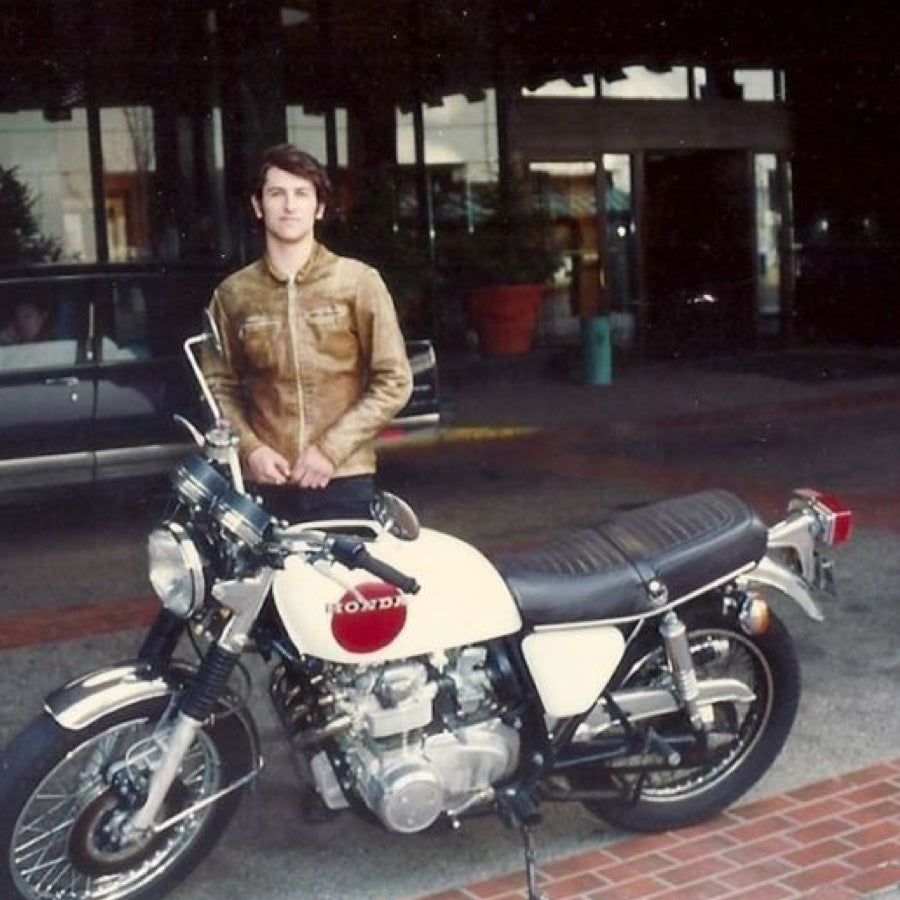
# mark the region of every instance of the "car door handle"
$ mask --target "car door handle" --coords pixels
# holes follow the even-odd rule
[[[74,387],[80,383],[80,378],[73,376],[67,376],[69,377],[52,378],[46,379],[43,383],[47,386],[51,386]]]

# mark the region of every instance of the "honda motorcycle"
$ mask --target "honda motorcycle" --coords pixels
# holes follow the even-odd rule
[[[149,538],[149,578],[162,606],[134,660],[85,674],[49,695],[41,713],[0,756],[0,897],[19,900],[145,900],[164,897],[209,853],[264,764],[243,678],[242,655],[256,653],[269,663],[269,692],[305,779],[303,807],[313,821],[347,809],[404,835],[492,810],[522,833],[529,897],[537,898],[532,830],[545,802],[575,802],[617,827],[647,832],[677,828],[708,819],[744,794],[771,767],[793,726],[800,690],[799,665],[791,637],[768,601],[780,594],[820,621],[817,593],[831,582],[831,549],[851,537],[852,514],[831,496],[809,490],[796,492],[783,520],[768,529],[748,505],[728,491],[711,490],[635,508],[536,549],[490,557],[455,537],[421,526],[409,506],[390,494],[379,497],[370,520],[287,524],[273,520],[243,485],[233,430],[219,418],[205,434],[186,423],[200,448],[173,472],[171,508]],[[197,357],[205,341],[217,352],[212,325],[185,343],[186,355],[210,408],[216,408]]]

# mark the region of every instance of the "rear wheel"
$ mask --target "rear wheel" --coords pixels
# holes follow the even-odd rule
[[[636,831],[660,831],[691,825],[711,817],[738,799],[764,775],[779,754],[795,720],[800,694],[800,673],[793,642],[786,628],[772,612],[767,632],[756,637],[745,634],[732,611],[725,614],[716,602],[688,608],[682,615],[698,680],[713,678],[739,678],[756,696],[750,703],[724,703],[713,706],[713,724],[707,745],[685,751],[681,765],[675,768],[660,767],[660,756],[634,756],[616,761],[605,769],[622,793],[623,799],[589,801],[585,805],[592,812],[612,824]],[[626,660],[626,675],[620,687],[657,687],[671,680],[660,636],[652,633],[630,650]],[[662,736],[689,733],[690,726],[684,713],[644,723]],[[637,775],[632,768],[648,763],[655,768]],[[591,787],[589,776],[580,776],[574,786]]]
[[[160,754],[153,733],[168,704],[166,698],[131,705],[105,717],[80,732],[66,731],[47,713],[37,718],[12,744],[0,760],[0,897],[20,900],[150,900],[164,896],[195,867],[210,850],[235,811],[240,794],[235,792],[162,831],[123,842],[116,836],[132,805],[141,805],[127,794],[140,786]],[[252,759],[250,738],[238,715],[226,715],[200,732],[186,754],[160,815],[166,819],[222,789],[248,771]]]

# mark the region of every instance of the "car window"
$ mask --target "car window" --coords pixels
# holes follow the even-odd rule
[[[37,282],[4,286],[0,304],[0,372],[74,366],[80,361],[80,353],[85,332],[85,302],[56,288],[48,289],[46,285]]]
[[[78,342],[73,340],[63,340],[59,341],[44,341],[18,345],[0,346],[0,370],[7,371],[47,368],[57,368],[76,365],[78,358]]]
[[[116,280],[113,288],[111,315],[100,317],[100,346],[103,362],[171,358],[179,356],[184,337],[200,329],[202,303],[208,295],[205,282],[194,283],[177,275],[127,276]]]
[[[118,361],[151,359],[155,355],[152,349],[148,326],[148,285],[140,280],[122,280],[115,285],[113,294],[112,318],[107,332],[101,336],[101,353],[103,361]]]

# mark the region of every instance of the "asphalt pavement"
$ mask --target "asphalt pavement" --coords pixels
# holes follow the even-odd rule
[[[804,693],[797,724],[779,761],[747,800],[776,796],[900,756],[900,721],[897,686],[900,675],[900,554],[900,467],[895,463],[900,427],[900,351],[852,349],[762,353],[731,359],[615,363],[610,386],[580,384],[575,359],[563,349],[541,349],[523,359],[483,359],[472,353],[449,356],[441,363],[446,426],[437,441],[388,450],[382,455],[381,482],[410,499],[425,523],[491,550],[532,544],[639,503],[710,486],[732,488],[774,521],[795,486],[814,486],[837,493],[856,513],[855,539],[838,553],[835,597],[827,600],[825,624],[812,623],[790,606],[779,609],[795,636],[803,667]],[[162,506],[158,493],[126,493],[0,512],[0,648],[0,745],[33,715],[46,691],[83,670],[131,655],[140,635],[137,623],[151,610],[144,567],[145,532]],[[217,849],[191,880],[172,894],[173,900],[311,898],[318,900],[408,900],[522,869],[518,837],[491,818],[475,820],[452,834],[441,829],[402,838],[344,816],[320,830],[301,821],[291,768],[267,705],[262,677],[252,701],[269,753],[268,767]],[[541,860],[560,860],[628,839],[574,807],[550,808],[538,833]],[[878,897],[900,896],[893,888],[881,888]]]

